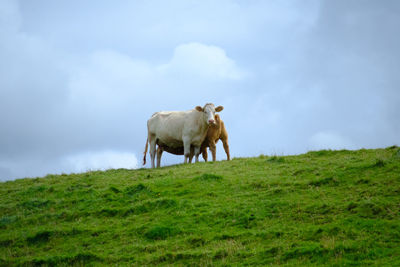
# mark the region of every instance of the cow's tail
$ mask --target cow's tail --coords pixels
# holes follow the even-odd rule
[[[147,137],[146,143],[143,159],[143,165],[147,164],[146,163],[146,156],[148,148],[148,139]]]

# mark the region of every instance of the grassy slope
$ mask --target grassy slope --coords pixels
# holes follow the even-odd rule
[[[157,264],[224,265],[284,264],[289,265],[340,265],[353,264],[400,265],[400,149],[395,147],[385,149],[348,151],[319,151],[297,156],[244,158],[235,159],[229,162],[203,163],[166,167],[158,169],[120,170],[56,176],[52,175],[37,179],[24,179],[0,184],[0,265],[18,264],[29,265],[88,265],[92,264],[151,265]]]

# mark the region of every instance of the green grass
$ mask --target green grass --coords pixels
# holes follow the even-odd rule
[[[0,265],[44,266],[143,265],[235,266],[252,265],[319,266],[367,265],[384,266],[400,266],[400,149],[394,146],[384,149],[350,151],[344,150],[338,151],[322,150],[296,156],[261,156],[254,158],[238,158],[228,161],[179,165],[153,169],[95,171],[80,174],[62,175],[49,175],[43,178],[16,180],[0,184]]]

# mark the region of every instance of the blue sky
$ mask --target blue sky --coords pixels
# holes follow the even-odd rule
[[[0,180],[40,176],[50,173],[69,173],[96,169],[140,167],[146,139],[146,121],[154,112],[164,110],[187,110],[209,102],[226,107],[220,114],[227,127],[232,157],[257,156],[261,154],[296,154],[318,149],[351,149],[384,147],[400,143],[400,76],[397,72],[400,68],[400,2],[394,0],[380,1],[345,0],[333,1],[118,1],[96,1],[4,0],[0,5]],[[161,165],[183,163],[183,157],[165,154]],[[226,159],[221,145],[217,144],[217,160]]]

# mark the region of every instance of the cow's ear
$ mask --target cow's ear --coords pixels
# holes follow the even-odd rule
[[[223,106],[219,106],[215,108],[215,111],[218,112],[222,111],[224,109]]]
[[[199,106],[196,106],[195,109],[200,112],[203,112],[203,108]]]

